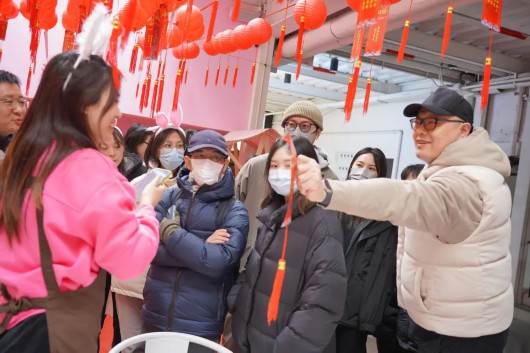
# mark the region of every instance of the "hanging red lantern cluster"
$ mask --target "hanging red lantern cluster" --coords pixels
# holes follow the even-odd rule
[[[185,42],[172,49],[173,50],[173,54],[176,58],[181,59],[193,59],[197,58],[200,52],[200,49],[198,45],[194,42]]]
[[[488,49],[488,54],[485,60],[483,84],[481,95],[481,109],[484,109],[488,105],[490,83],[492,64],[492,55],[493,33],[494,31],[499,32],[501,29],[502,7],[502,0],[483,0],[483,12],[481,22],[490,29],[490,37]]]
[[[8,20],[15,18],[19,14],[19,9],[15,3],[11,0],[0,1],[0,43],[5,40],[8,24]],[[0,45],[0,60],[1,62],[3,51]]]

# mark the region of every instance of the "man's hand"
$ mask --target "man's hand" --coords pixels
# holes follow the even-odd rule
[[[173,232],[180,228],[180,217],[178,213],[176,213],[175,217],[176,218],[172,219],[163,218],[161,222],[160,223],[159,233],[160,237],[160,242],[165,243],[166,243]]]
[[[227,231],[226,229],[217,229],[206,241],[207,243],[216,244],[223,244],[229,241],[230,237],[230,235]]]
[[[297,158],[297,182],[300,192],[311,201],[316,202],[322,202],[325,198],[326,194],[322,179],[321,170],[319,164],[313,159],[303,155],[299,155]]]

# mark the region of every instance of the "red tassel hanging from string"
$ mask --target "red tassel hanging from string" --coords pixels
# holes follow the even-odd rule
[[[63,42],[63,46],[62,50],[63,52],[68,51],[70,51],[74,49],[75,37],[75,33],[67,30],[65,30],[65,33]]]
[[[256,62],[253,62],[251,73],[250,82],[251,86],[252,85],[254,81],[256,69],[256,64],[257,66]]]
[[[241,2],[241,0],[234,0],[234,4],[232,16],[232,21],[236,21],[238,19],[239,15],[240,8]]]
[[[216,72],[215,82],[215,86],[219,85],[218,84],[220,73],[220,65],[218,65]]]
[[[28,68],[28,73],[26,85],[26,96],[29,96],[29,93],[31,81],[32,69],[30,64],[29,70]]]
[[[397,62],[401,63],[403,60],[406,47],[408,39],[409,30],[410,28],[411,11],[413,2],[413,0],[411,0],[410,3],[408,16],[404,26],[403,32],[399,49],[397,58]]]
[[[348,90],[344,109],[346,122],[350,121],[351,117],[351,114],[356,93],[358,78],[360,73],[361,61],[357,60],[354,65],[354,70],[352,75],[350,79],[350,82],[348,86]]]
[[[208,85],[209,71],[209,65],[206,69],[205,74],[204,86],[206,87]]]
[[[158,90],[160,80],[161,70],[161,64],[160,60],[158,64],[157,75],[155,81],[153,92],[153,96],[151,104],[151,117],[155,116],[154,115],[155,110],[157,106]]]
[[[286,261],[286,247],[288,242],[289,228],[292,218],[292,212],[294,189],[294,184],[297,172],[297,155],[296,150],[292,141],[291,136],[288,134],[283,138],[288,144],[291,154],[291,179],[289,195],[287,203],[287,211],[281,226],[286,228],[285,229],[281,256],[278,262],[278,265],[267,310],[267,321],[270,327],[272,322],[277,320],[279,306],[283,285],[285,279]]]
[[[444,59],[447,47],[448,47],[449,42],[450,38],[451,28],[453,9],[453,1],[451,0],[450,4],[448,8],[446,16],[444,33],[443,38],[441,53],[441,58]]]
[[[299,77],[299,76],[301,68],[303,55],[303,39],[305,23],[305,16],[301,16],[298,35],[297,44],[297,48],[295,57],[297,58],[297,59],[296,81]]]
[[[151,61],[149,61],[147,72],[147,76],[146,91],[144,102],[144,107],[147,107],[150,95],[151,83],[152,78],[151,71]]]
[[[118,40],[120,33],[119,22],[116,18],[113,21],[113,28],[109,44],[108,43],[107,60],[111,66],[114,85],[117,90],[119,90],[121,85],[121,78],[120,80],[121,73],[118,68],[118,58],[117,54],[118,44]]]
[[[237,80],[238,72],[238,65],[236,65],[234,72],[233,80],[232,85],[235,89]]]
[[[225,85],[227,84],[227,80],[229,71],[229,65],[227,65],[225,70],[223,84]]]
[[[181,60],[179,63],[179,67],[177,71],[176,81],[175,84],[175,88],[172,107],[172,111],[177,109],[178,105],[180,86],[182,81],[182,77],[185,67],[185,60]]]
[[[132,51],[129,69],[129,72],[134,74],[136,70],[137,62],[137,58],[139,49],[139,45],[137,41],[134,46]]]
[[[135,97],[138,98],[139,91],[140,81],[141,72],[139,72],[138,77],[137,85],[136,90]]]
[[[274,64],[275,66],[279,66],[280,63],[282,50],[285,36],[286,29],[286,25],[284,24],[282,24],[281,29],[281,31],[277,48],[276,53]]]
[[[1,63],[2,57],[3,51],[1,47],[0,48],[0,61]]]
[[[123,50],[127,44],[129,35],[132,30],[134,21],[136,17],[137,3],[139,2],[136,0],[129,0],[123,7],[119,17],[122,22],[123,30],[121,37],[120,48]]]
[[[161,106],[164,92],[165,72],[166,65],[167,59],[167,50],[166,52],[166,56],[164,60],[163,65],[160,81],[159,85],[159,89],[157,105],[156,111],[159,112],[161,111]]]
[[[147,79],[144,79],[142,86],[141,96],[140,101],[139,107],[140,113],[142,113],[144,106],[145,95],[147,83]]]
[[[365,94],[363,109],[363,115],[365,115],[367,113],[369,104],[370,95],[372,83],[372,79],[370,76],[367,80],[367,82]]]
[[[186,68],[184,76],[184,84],[187,84],[188,76],[188,68]]]
[[[216,17],[217,13],[219,0],[214,0],[212,4],[212,9],[209,24],[207,33],[206,42],[211,42],[211,40],[215,24]]]
[[[488,55],[485,60],[484,72],[483,85],[481,95],[481,110],[484,110],[488,103],[489,97],[490,80],[491,74],[492,58],[492,54],[493,30],[490,29],[490,38],[488,51]]]

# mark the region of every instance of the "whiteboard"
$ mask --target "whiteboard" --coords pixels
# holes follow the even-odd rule
[[[331,168],[343,181],[346,177],[347,171],[353,157],[357,152],[363,148],[368,147],[378,148],[383,151],[387,159],[393,159],[392,178],[396,178],[398,170],[403,134],[403,130],[390,130],[386,131],[372,131],[350,132],[323,132],[314,144],[323,149],[328,155],[328,159]]]

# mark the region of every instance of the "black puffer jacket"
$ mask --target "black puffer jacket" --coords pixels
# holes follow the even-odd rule
[[[347,298],[343,316],[339,324],[373,333],[382,322],[385,314],[385,321],[391,321],[395,324],[397,313],[396,282],[395,276],[396,272],[397,227],[388,222],[370,221],[352,229],[353,216],[342,216],[345,241],[344,247],[346,266],[348,275]],[[394,316],[391,320],[386,316]]]
[[[293,208],[293,220],[289,227],[289,235],[286,250],[286,269],[280,301],[277,321],[273,321],[269,327],[267,320],[267,310],[279,259],[281,256],[285,229],[280,227],[286,211],[286,205],[276,202],[263,209],[258,218],[263,224],[260,228],[255,246],[251,253],[243,276],[245,280],[237,296],[233,324],[233,335],[239,347],[239,353],[322,353],[330,341],[343,310],[346,292],[346,277],[342,245],[342,229],[336,213],[314,206],[306,215],[301,215]]]

